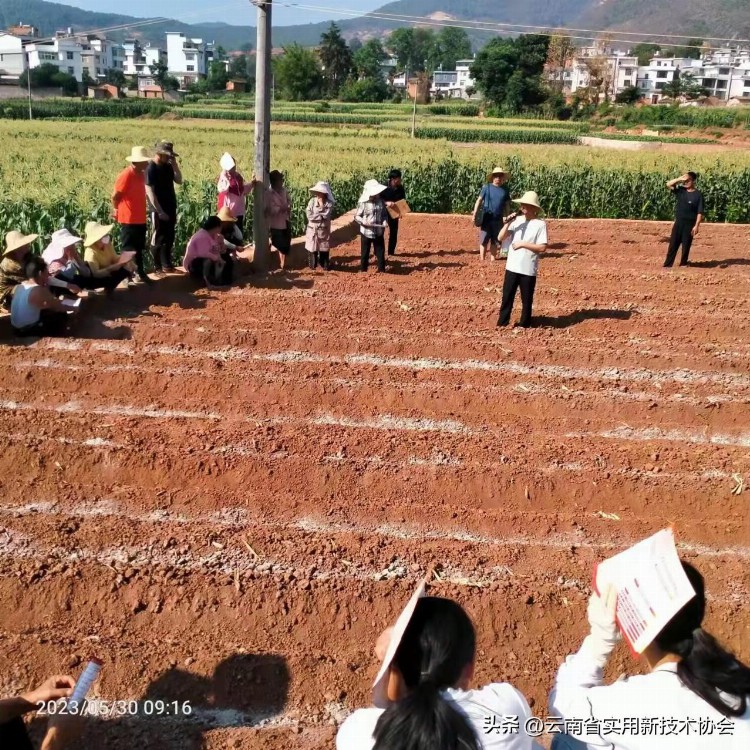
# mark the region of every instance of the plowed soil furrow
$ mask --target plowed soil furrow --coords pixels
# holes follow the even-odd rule
[[[661,271],[669,225],[628,222],[550,222],[551,249],[542,263],[534,308],[541,326],[528,331],[495,328],[504,263],[478,264],[474,231],[464,218],[410,216],[402,225],[401,253],[392,260],[390,275],[357,274],[358,242],[334,249],[337,271],[253,277],[227,293],[194,292],[185,278],[87,301],[89,313],[72,339],[7,345],[0,363],[0,437],[4,445],[0,475],[0,670],[4,692],[25,688],[51,671],[76,671],[93,651],[107,660],[98,693],[108,699],[192,701],[192,716],[131,716],[88,722],[86,740],[92,747],[242,748],[330,748],[336,725],[352,709],[367,703],[374,638],[399,610],[419,576],[436,565],[435,591],[459,599],[476,621],[480,642],[477,681],[510,680],[526,693],[541,716],[556,666],[583,635],[588,588],[595,562],[672,522],[682,554],[705,572],[710,593],[710,628],[748,660],[750,519],[750,308],[747,227],[706,226],[693,248],[694,268]],[[617,653],[609,676],[634,668],[625,653]]]

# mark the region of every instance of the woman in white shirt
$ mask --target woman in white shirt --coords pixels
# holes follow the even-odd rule
[[[701,627],[705,612],[706,602],[703,577],[693,566],[683,561],[683,568],[696,594],[672,619],[643,653],[650,673],[603,685],[603,670],[620,636],[615,619],[616,597],[611,590],[590,598],[588,614],[591,630],[577,653],[568,657],[559,670],[550,699],[550,713],[565,720],[566,734],[557,736],[552,746],[554,750],[577,750],[611,748],[622,750],[737,750],[750,748],[750,671]]]
[[[520,286],[522,305],[522,313],[518,326],[525,328],[530,326],[534,294],[540,254],[545,251],[548,243],[547,230],[545,222],[537,218],[541,210],[537,193],[529,190],[515,203],[520,203],[520,213],[511,214],[505,219],[498,239],[503,247],[509,242],[503,293],[498,326],[508,326],[516,294]]]
[[[381,697],[377,688],[374,697],[380,707],[356,710],[342,725],[336,739],[336,750],[530,750],[535,747],[525,730],[525,722],[532,715],[523,695],[509,684],[495,683],[478,690],[468,689],[474,673],[476,634],[470,618],[457,603],[444,598],[424,597],[419,600],[405,630],[384,680]],[[376,654],[382,660],[388,645],[390,629],[379,638]]]

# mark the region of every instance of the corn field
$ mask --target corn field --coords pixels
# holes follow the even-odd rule
[[[511,191],[515,196],[531,188],[539,193],[548,217],[671,219],[674,206],[664,182],[691,168],[699,173],[709,221],[750,223],[750,153],[738,150],[686,158],[678,153],[612,152],[565,145],[475,143],[470,147],[454,147],[445,138],[416,143],[400,131],[279,124],[273,126],[272,167],[284,171],[294,206],[293,225],[296,234],[302,234],[309,186],[321,179],[330,181],[340,214],[354,207],[364,182],[374,177],[383,181],[391,167],[402,168],[408,199],[415,211],[469,214],[488,170],[499,163],[511,172]],[[88,219],[109,220],[109,196],[115,178],[133,144],[151,145],[159,139],[171,139],[180,155],[185,182],[178,190],[179,214],[178,251],[204,218],[215,209],[219,158],[225,150],[232,152],[247,179],[252,173],[252,131],[246,124],[227,122],[146,121],[140,120],[61,122],[0,122],[0,135],[4,147],[0,157],[0,179],[5,189],[0,200],[0,234],[13,229],[41,234],[40,248],[54,230],[63,226],[80,233]],[[573,133],[560,128],[559,136],[574,137]]]

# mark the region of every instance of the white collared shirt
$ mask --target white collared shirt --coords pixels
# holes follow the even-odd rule
[[[539,219],[528,220],[525,216],[519,216],[511,222],[508,229],[510,240],[506,265],[506,270],[529,276],[537,276],[539,261],[539,254],[524,248],[516,249],[515,243],[524,243],[546,245],[548,241],[547,228],[545,222]],[[506,249],[505,241],[502,249]]]
[[[443,698],[451,703],[458,711],[466,716],[485,750],[534,750],[537,746],[524,730],[525,721],[532,715],[524,696],[508,683],[495,683],[478,690],[449,689],[442,692]],[[336,750],[372,750],[374,743],[373,735],[377,722],[385,710],[376,708],[359,709],[349,716],[341,726],[336,737]],[[518,717],[518,731],[511,731],[511,727],[507,722],[508,717]],[[507,731],[500,731],[503,725]]]
[[[677,674],[677,664],[673,662],[660,665],[649,674],[627,678],[608,685],[604,685],[602,670],[583,647],[579,652],[567,658],[560,668],[549,701],[550,714],[566,719],[565,728],[568,734],[584,743],[591,750],[748,750],[750,746],[750,706],[740,718],[726,718],[683,684]],[[649,728],[652,724],[657,728],[652,732]],[[714,727],[722,727],[721,732]]]

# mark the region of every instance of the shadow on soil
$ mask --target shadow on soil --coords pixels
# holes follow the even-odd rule
[[[605,309],[589,309],[587,310],[578,310],[562,316],[553,317],[545,316],[535,317],[533,320],[533,327],[545,327],[561,329],[571,327],[588,320],[620,320],[625,321],[630,319],[633,315],[632,311],[627,310]]]
[[[750,266],[750,258],[732,258],[731,259],[704,261],[692,262],[688,263],[690,267],[707,269],[722,268],[726,268],[732,266]]]
[[[403,254],[405,255],[388,256],[386,260],[386,273],[399,276],[438,269],[461,268],[468,264],[463,262],[443,262],[413,263],[408,261],[420,257],[434,257],[442,255],[465,255],[465,250],[457,253],[442,253],[434,252],[417,255]],[[332,264],[332,270],[345,273],[360,273],[360,256],[340,256]],[[373,271],[377,264],[375,259],[370,260],[368,273]]]
[[[286,660],[278,654],[236,654],[219,663],[212,676],[207,677],[175,667],[168,670],[150,684],[138,703],[138,715],[106,720],[89,718],[85,720],[82,737],[77,746],[85,748],[101,747],[110,750],[131,750],[135,748],[165,748],[169,750],[201,750],[204,746],[204,734],[215,729],[252,729],[273,721],[283,714],[288,698],[290,675]],[[40,741],[47,723],[39,719],[33,722],[31,734]]]

